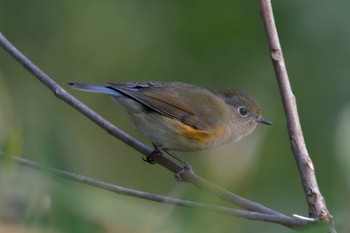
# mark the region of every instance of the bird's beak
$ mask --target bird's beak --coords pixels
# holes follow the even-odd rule
[[[263,118],[260,118],[256,121],[259,123],[265,124],[268,125],[272,125],[272,122],[269,121]]]

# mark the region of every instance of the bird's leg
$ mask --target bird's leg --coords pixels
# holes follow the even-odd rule
[[[184,165],[184,169],[190,170],[191,168],[191,166],[185,161],[176,155],[176,154],[169,150],[164,148],[160,149],[162,150],[172,157],[176,160],[180,162]]]
[[[182,182],[183,181],[187,181],[181,177],[181,174],[187,171],[192,171],[192,169],[190,165],[185,161],[177,156],[176,154],[171,151],[167,149],[161,149],[176,160],[182,163],[183,165],[182,169],[178,172],[175,175],[175,179],[180,182],[180,181]]]
[[[157,162],[152,158],[156,155],[162,151],[166,152],[169,155],[176,160],[183,164],[183,166],[181,170],[175,174],[175,179],[178,181],[185,181],[181,176],[181,174],[187,171],[191,171],[192,169],[190,165],[187,162],[180,158],[174,153],[168,149],[160,147],[154,144],[153,143],[154,149],[150,154],[145,157],[141,158],[146,162],[147,162],[151,164],[155,164]]]

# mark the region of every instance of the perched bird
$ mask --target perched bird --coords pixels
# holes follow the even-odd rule
[[[240,90],[227,88],[218,90],[209,90],[201,87],[186,83],[178,82],[142,82],[108,83],[104,85],[100,85],[88,83],[82,83],[73,82],[68,83],[72,88],[85,91],[105,94],[110,96],[127,111],[133,124],[139,132],[149,140],[157,147],[161,149],[180,151],[195,151],[207,149],[231,142],[235,142],[253,132],[259,122],[271,126],[271,122],[262,118],[262,113],[257,103],[250,95],[245,92]]]

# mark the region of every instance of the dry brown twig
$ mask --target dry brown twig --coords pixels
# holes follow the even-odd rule
[[[301,126],[297,109],[296,99],[292,91],[288,75],[286,68],[274,18],[272,9],[271,0],[260,0],[260,12],[263,22],[268,42],[272,62],[274,67],[276,78],[278,82],[286,117],[289,136],[293,153],[296,161],[303,187],[309,209],[309,217],[314,218],[331,225],[330,231],[335,232],[332,220],[332,217],[327,209],[324,199],[319,189],[314,168],[313,163],[308,153],[305,142]]]
[[[191,171],[182,173],[182,178],[202,190],[213,194],[221,198],[245,209],[245,211],[224,207],[210,206],[202,207],[206,204],[196,203],[191,205],[188,201],[168,199],[169,203],[163,200],[161,201],[166,203],[197,208],[202,208],[213,211],[220,212],[250,219],[277,223],[293,229],[300,229],[312,224],[317,220],[327,223],[331,223],[331,217],[326,207],[318,187],[311,160],[306,149],[297,113],[295,99],[291,90],[274,22],[271,5],[270,1],[260,0],[261,13],[268,38],[271,55],[285,108],[290,136],[293,150],[296,159],[309,206],[310,218],[296,216],[287,216],[257,203],[243,198],[235,194],[214,185],[206,181]],[[19,51],[0,33],[0,45],[14,58],[20,63],[41,82],[45,85],[59,98],[77,110],[114,136],[146,156],[150,154],[152,150],[116,127],[69,94],[36,66]],[[14,161],[24,166],[47,172],[76,181],[113,191],[116,186],[99,181],[95,182],[83,182],[91,178],[85,177],[81,180],[82,176],[55,169],[44,167],[29,161],[24,160],[20,158],[14,158]],[[175,174],[183,169],[160,153],[153,155],[153,160]],[[138,197],[150,200],[150,194],[138,195]],[[330,228],[332,232],[335,232],[334,228]],[[157,201],[155,196],[153,201]]]
[[[14,58],[21,64],[40,81],[48,87],[56,96],[64,101],[104,129],[109,133],[143,154],[144,156],[148,156],[153,150],[143,144],[122,131],[100,116],[67,92],[36,66],[19,51],[0,33],[0,45]],[[262,205],[246,199],[210,183],[197,175],[191,171],[188,171],[181,173],[183,179],[202,190],[213,194],[225,200],[243,208],[249,211],[250,213],[249,217],[242,215],[241,217],[258,220],[262,220],[277,223],[295,229],[306,225],[314,221],[298,217],[292,216],[288,216],[268,208]],[[183,169],[161,153],[153,154],[152,160],[175,174],[176,174]],[[21,165],[26,166],[43,171],[50,171],[50,169],[39,169],[41,166],[29,166],[30,163],[20,162],[16,158],[14,161]],[[60,175],[60,173],[55,173],[56,175]],[[68,178],[66,175],[62,177]],[[256,214],[264,214],[261,216]],[[146,196],[144,199],[148,199]]]

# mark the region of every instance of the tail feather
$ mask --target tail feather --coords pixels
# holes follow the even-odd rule
[[[72,82],[68,82],[70,83],[65,83],[75,89],[84,91],[98,93],[114,96],[122,96],[124,95],[115,90],[102,85],[87,83],[82,83]]]

